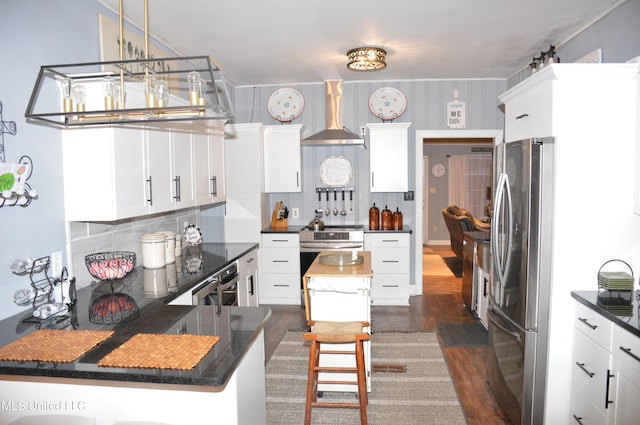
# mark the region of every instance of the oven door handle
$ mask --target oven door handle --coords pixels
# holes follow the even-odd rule
[[[363,249],[363,243],[350,243],[352,244],[347,243],[343,244],[327,243],[319,243],[317,244],[304,244],[300,246],[302,252],[309,252],[321,250],[336,250],[359,249]]]

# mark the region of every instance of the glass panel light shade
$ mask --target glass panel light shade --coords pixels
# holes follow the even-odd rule
[[[347,66],[349,69],[357,71],[369,71],[380,70],[386,67],[386,51],[383,49],[375,47],[358,47],[360,48],[351,49],[347,54],[348,61]]]
[[[205,56],[143,59],[45,66],[41,67],[25,113],[27,120],[60,127],[77,127],[93,125],[136,124],[145,125],[170,121],[197,121],[203,125],[214,120],[228,120],[233,118],[229,87],[224,80],[220,69],[210,57]],[[192,89],[188,76],[194,71],[210,89],[203,93],[196,88],[197,103],[189,102]],[[77,108],[81,98],[69,98],[69,88],[81,85],[84,89],[83,107]],[[200,100],[203,95],[208,98]],[[72,108],[70,102],[76,103]]]

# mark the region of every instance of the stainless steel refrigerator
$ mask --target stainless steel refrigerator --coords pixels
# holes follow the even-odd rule
[[[496,146],[494,154],[494,209],[491,234],[492,269],[488,312],[489,334],[488,380],[497,400],[514,424],[543,424],[549,312],[551,256],[553,229],[553,209],[554,189],[553,182],[554,138],[545,138],[503,143]]]

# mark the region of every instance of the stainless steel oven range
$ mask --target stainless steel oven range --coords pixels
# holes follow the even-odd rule
[[[300,232],[300,255],[301,277],[304,275],[317,256],[322,251],[364,251],[364,227],[355,225],[339,226],[332,226],[326,225],[323,230],[316,230],[306,227]]]
[[[203,305],[230,306],[238,305],[238,287],[239,277],[236,263],[234,262],[208,278],[192,292],[192,305]]]

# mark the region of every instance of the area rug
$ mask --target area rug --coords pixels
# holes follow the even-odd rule
[[[488,333],[482,324],[478,322],[472,323],[438,323],[437,325],[438,331],[446,347],[450,348],[461,347],[477,348],[478,347],[486,347],[488,342]]]
[[[455,277],[460,278],[462,278],[463,274],[462,273],[462,263],[458,257],[456,256],[453,256],[449,257],[444,257],[443,259],[444,261]]]
[[[440,255],[428,255],[422,255],[423,261],[423,275],[428,276],[454,276],[454,275],[449,267],[445,262]]]
[[[437,334],[433,332],[407,333],[373,332],[371,342],[373,371],[367,412],[370,425],[410,425],[423,424],[452,425],[467,424],[452,380],[437,339]],[[285,335],[266,366],[267,404],[267,424],[272,425],[303,424],[304,417],[309,345],[302,338],[303,332],[289,331]],[[312,425],[334,425],[360,424],[359,409],[313,408],[312,413]],[[324,392],[323,399],[355,401],[355,393]],[[405,366],[401,368],[385,367],[390,365]]]

